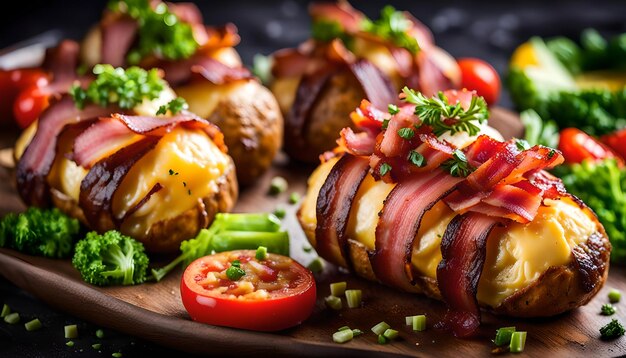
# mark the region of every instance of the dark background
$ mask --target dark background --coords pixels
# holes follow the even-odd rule
[[[433,31],[437,44],[456,57],[477,57],[489,61],[504,77],[509,58],[515,47],[533,35],[546,36],[565,35],[577,40],[582,29],[593,27],[606,36],[626,32],[626,2],[622,1],[501,1],[497,3],[488,1],[352,1],[353,6],[363,11],[370,17],[377,18],[379,9],[389,2],[399,9],[410,11]],[[106,338],[97,341],[94,332],[98,327],[50,308],[0,277],[0,305],[4,302],[22,314],[22,323],[12,326],[0,321],[0,356],[47,357],[82,356],[108,357],[114,352],[121,351],[125,357],[156,355],[177,355],[177,353],[129,336],[106,330]],[[308,37],[310,23],[306,10],[306,1],[285,0],[273,1],[196,1],[204,14],[205,23],[219,25],[233,21],[238,27],[243,42],[237,47],[246,64],[251,64],[254,53],[268,54],[279,48],[295,46]],[[107,1],[71,0],[57,1],[49,0],[23,1],[11,2],[13,9],[5,2],[0,16],[0,50],[52,29],[60,30],[63,36],[78,39],[97,21]],[[73,348],[66,347],[63,335],[63,325],[79,323],[80,337]],[[37,316],[44,325],[45,329],[29,333],[24,330],[23,323]],[[103,353],[98,353],[90,345],[101,340]],[[505,90],[500,105],[512,107]]]

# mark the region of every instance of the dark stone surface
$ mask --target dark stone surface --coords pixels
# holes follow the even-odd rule
[[[533,35],[547,36],[564,35],[577,39],[580,32],[587,27],[594,27],[605,34],[626,33],[626,4],[622,1],[504,1],[500,2],[478,1],[388,1],[398,8],[409,10],[433,30],[437,44],[456,57],[479,57],[491,62],[501,75],[505,73],[509,57],[516,46]],[[178,353],[129,336],[106,330],[106,337],[101,340],[95,337],[96,326],[51,308],[14,286],[0,277],[0,303],[6,303],[22,314],[22,323],[12,326],[0,321],[0,357],[63,357],[67,356],[106,357],[120,350],[125,357],[157,355],[179,356]],[[197,1],[208,24],[236,23],[243,39],[238,48],[245,62],[250,64],[255,53],[267,54],[277,49],[295,45],[307,38],[310,23],[306,11],[306,1]],[[13,9],[3,8],[0,24],[0,49],[52,29],[60,29],[67,37],[79,39],[98,18],[107,1],[63,0],[65,1],[37,0],[24,2],[12,2]],[[65,324],[79,324],[80,335],[72,348],[66,347],[62,329]],[[376,17],[379,10],[387,1],[375,0],[366,3],[353,1],[356,7],[363,10],[368,16]],[[45,326],[41,331],[26,333],[23,323],[37,316]],[[512,106],[506,92],[499,103],[506,107]],[[95,342],[102,342],[101,354],[90,346]]]

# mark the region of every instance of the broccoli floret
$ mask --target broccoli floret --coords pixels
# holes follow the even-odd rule
[[[109,231],[101,235],[95,232],[88,233],[85,238],[77,243],[72,261],[73,266],[79,271],[84,281],[98,286],[123,285],[129,285],[140,284],[146,280],[146,273],[149,263],[149,257],[145,254],[143,244],[130,237],[124,235],[117,231]]]
[[[80,229],[80,225],[77,219],[71,218],[63,214],[56,208],[49,210],[32,207],[25,212],[18,214],[11,213],[5,216],[0,222],[0,246],[12,248],[25,253],[42,256],[56,258],[68,258],[71,254],[73,243]]]
[[[623,325],[616,319],[612,319],[611,322],[601,328],[600,329],[601,337],[605,339],[609,339],[614,338],[621,336],[625,334],[625,329]]]

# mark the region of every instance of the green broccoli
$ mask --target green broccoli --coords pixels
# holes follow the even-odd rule
[[[145,254],[143,244],[130,237],[124,235],[117,231],[112,230],[101,235],[95,232],[88,233],[85,238],[77,243],[72,261],[73,266],[79,271],[84,281],[98,286],[123,285],[131,285],[143,283],[146,279],[146,274],[149,263],[149,257]]]
[[[72,251],[73,243],[80,230],[80,226],[78,220],[67,216],[55,208],[50,210],[42,209],[34,207],[30,207],[23,213],[18,214],[12,213],[5,216],[0,222],[0,246],[14,249],[28,254],[56,258],[65,258],[70,257]]]

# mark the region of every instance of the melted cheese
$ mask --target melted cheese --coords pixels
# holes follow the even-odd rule
[[[226,84],[220,85],[216,85],[206,81],[199,82],[183,86],[176,89],[177,94],[186,100],[189,106],[189,110],[204,118],[209,118],[222,99],[231,96],[234,92],[246,91],[257,85],[249,81],[236,81]]]

